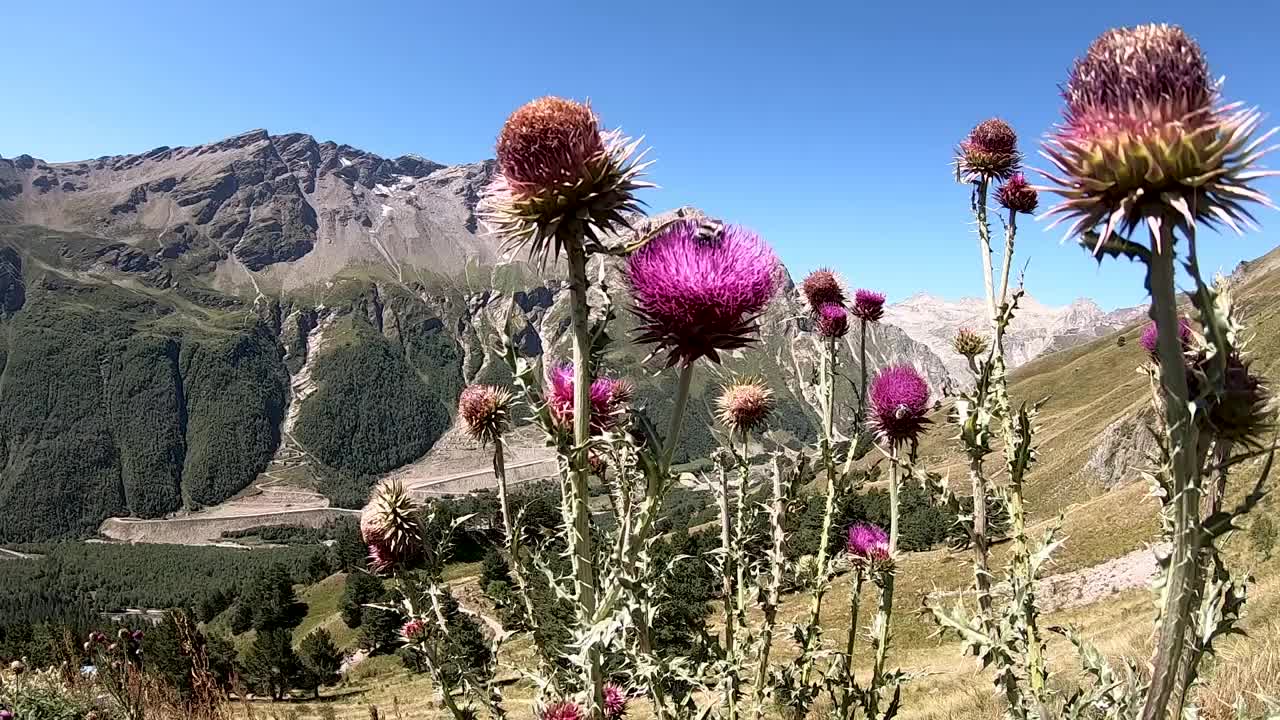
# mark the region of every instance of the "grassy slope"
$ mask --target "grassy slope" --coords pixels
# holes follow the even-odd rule
[[[1040,461],[1029,479],[1029,501],[1037,535],[1061,514],[1066,542],[1054,557],[1051,574],[1089,567],[1127,553],[1156,538],[1156,505],[1140,478],[1107,492],[1084,469],[1101,433],[1115,421],[1140,409],[1150,396],[1147,378],[1135,370],[1143,359],[1135,330],[1139,325],[1085,345],[1038,359],[1014,372],[1012,391],[1016,401],[1047,398],[1039,420]],[[972,581],[968,554],[939,550],[909,555],[901,564],[895,602],[897,618],[891,663],[928,673],[907,687],[903,717],[924,719],[1001,717],[991,697],[989,680],[954,642],[932,638],[933,624],[917,615],[924,592],[963,588]],[[1228,642],[1202,694],[1210,703],[1245,692],[1280,691],[1279,629],[1266,619],[1280,607],[1280,575],[1249,551],[1247,539],[1237,534],[1227,546],[1236,564],[1251,569],[1258,579],[1246,622],[1256,636]],[[1149,593],[1132,589],[1090,606],[1051,613],[1043,624],[1076,624],[1107,654],[1146,660],[1146,632],[1152,616]],[[1255,262],[1236,291],[1247,323],[1256,336],[1250,347],[1259,367],[1275,384],[1280,382],[1280,254],[1279,249]],[[429,683],[397,669],[366,667],[332,705],[339,718],[366,717],[369,704],[388,710],[398,705],[406,717],[444,717],[428,705]],[[930,467],[948,475],[961,491],[966,467],[955,446],[944,407],[921,446],[921,454]],[[839,578],[827,597],[824,627],[827,639],[842,639],[847,629],[848,582]],[[808,596],[785,597],[778,619],[782,624],[799,621],[808,609]],[[1051,661],[1069,677],[1076,664],[1064,642],[1051,641]],[[527,705],[527,690],[515,688],[509,708],[518,715]],[[993,567],[1002,567],[1009,549],[1007,543],[993,548]],[[303,717],[320,717],[318,704],[298,705]],[[1002,460],[997,452],[987,462],[997,478]],[[645,710],[636,706],[628,717],[649,717]],[[794,653],[785,641],[779,649],[782,658]],[[1123,348],[1116,343],[1118,333],[1128,338]],[[859,624],[866,628],[869,616],[864,614]],[[1280,514],[1265,505],[1261,512]]]

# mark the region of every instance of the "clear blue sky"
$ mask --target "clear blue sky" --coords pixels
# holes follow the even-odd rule
[[[225,0],[217,3],[129,2],[10,2],[0,13],[8,60],[0,84],[0,156],[24,153],[60,161],[206,142],[262,126],[275,133],[301,131],[390,156],[413,152],[447,164],[491,157],[493,138],[506,115],[523,101],[546,93],[591,99],[606,124],[645,136],[657,161],[651,177],[663,187],[646,195],[654,210],[688,203],[763,232],[797,276],[819,265],[835,265],[855,285],[884,289],[895,301],[922,289],[953,298],[982,292],[974,242],[968,223],[967,189],[952,182],[949,164],[953,146],[978,120],[1000,114],[1017,128],[1034,167],[1036,142],[1059,116],[1058,83],[1095,34],[1111,26],[1153,21],[1179,22],[1203,43],[1215,73],[1228,76],[1224,94],[1280,115],[1280,3],[1083,0],[1072,2],[704,2],[699,0],[630,2],[294,2]],[[1047,303],[1089,295],[1109,307],[1144,300],[1137,271],[1109,262],[1100,270],[1076,248],[1029,222],[1021,231],[1021,257],[1031,259],[1028,290]],[[1280,243],[1280,213],[1261,210],[1264,233],[1203,242],[1204,266],[1227,269]]]

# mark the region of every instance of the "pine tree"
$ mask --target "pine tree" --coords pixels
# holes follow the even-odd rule
[[[245,653],[243,663],[247,682],[258,692],[269,696],[274,700],[281,700],[292,687],[296,686],[301,678],[303,668],[292,647],[291,632],[281,628],[273,628],[259,631],[253,643]]]
[[[305,670],[306,684],[319,697],[319,686],[330,684],[336,681],[342,661],[342,654],[333,641],[328,631],[323,628],[317,628],[303,638],[300,647],[300,659]]]

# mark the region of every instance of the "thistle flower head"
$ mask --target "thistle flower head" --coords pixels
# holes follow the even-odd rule
[[[889,539],[887,534],[882,528],[870,523],[860,522],[851,526],[848,531],[847,550],[855,561],[868,564],[882,563],[889,560]]]
[[[634,387],[626,380],[604,377],[593,379],[590,388],[591,419],[590,423],[591,431],[598,434],[615,428],[623,417],[627,406],[634,396]],[[547,382],[548,391],[546,399],[553,418],[558,426],[566,430],[572,429],[574,421],[574,364],[567,363],[555,367],[548,373]]]
[[[1199,221],[1213,228],[1221,223],[1239,232],[1239,224],[1252,225],[1254,220],[1243,204],[1249,201],[1271,205],[1266,195],[1251,186],[1254,181],[1271,173],[1253,168],[1265,152],[1252,137],[1262,120],[1259,112],[1234,105],[1215,107],[1219,95],[1200,47],[1181,28],[1168,25],[1144,25],[1110,30],[1099,36],[1074,66],[1064,89],[1064,120],[1042,147],[1055,168],[1044,174],[1063,201],[1048,211],[1060,221],[1071,221],[1068,237],[1093,232],[1101,225],[1092,249],[1100,253],[1115,233],[1128,234],[1145,222],[1158,240],[1163,227],[1179,227],[1185,232]]]
[[[13,720],[14,716],[13,713],[7,710],[0,710],[0,720]]]
[[[509,116],[498,137],[496,152],[499,168],[515,194],[527,195],[553,188],[562,183],[575,183],[589,175],[589,162],[605,151],[597,117],[588,105],[556,97],[543,97],[527,103]]]
[[[1003,183],[997,190],[995,195],[998,203],[1006,209],[1016,212],[1027,214],[1031,214],[1036,211],[1038,204],[1038,191],[1030,185],[1022,173],[1016,173]]]
[[[833,271],[829,269],[821,268],[809,274],[802,283],[802,291],[812,310],[816,312],[828,304],[843,304],[846,299],[845,292],[839,279]]]
[[[926,415],[929,409],[930,390],[926,381],[914,368],[908,365],[886,367],[876,375],[868,391],[870,403],[870,425],[884,439],[894,444],[915,440],[929,422]]]
[[[415,618],[404,623],[401,629],[401,636],[407,640],[413,641],[418,639],[426,632],[426,624],[421,620]]]
[[[462,419],[469,434],[483,443],[496,443],[510,429],[510,411],[511,395],[508,391],[494,386],[473,384],[464,389],[459,398],[458,414]]]
[[[544,708],[540,716],[540,720],[582,720],[585,715],[581,707],[575,703],[566,701],[551,704]]]
[[[883,307],[886,298],[884,294],[866,289],[858,289],[855,294],[854,304],[852,310],[853,315],[867,322],[877,322],[882,319],[884,314]]]
[[[989,180],[1009,178],[1018,168],[1021,162],[1021,156],[1017,149],[1017,135],[1009,124],[998,118],[991,118],[979,123],[959,146],[956,160],[958,177],[965,182],[976,182],[983,179]]]
[[[719,352],[741,348],[753,341],[758,328],[756,320],[776,291],[778,260],[770,248],[755,234],[735,225],[722,226],[719,236],[709,239],[700,233],[697,220],[673,222],[628,258],[626,272],[641,325],[638,341],[669,352],[668,364],[691,363],[703,356],[719,363]]]
[[[816,319],[816,327],[819,335],[825,338],[841,338],[847,333],[849,325],[848,318],[848,312],[841,304],[829,303],[819,309]]]
[[[774,393],[760,378],[752,377],[738,380],[725,386],[717,402],[719,419],[729,429],[738,433],[755,430],[763,424],[774,407]]]
[[[1273,396],[1264,380],[1252,372],[1249,361],[1235,351],[1227,357],[1221,390],[1207,399],[1204,417],[1208,432],[1218,439],[1250,446],[1262,447],[1275,428],[1276,408]],[[1190,397],[1195,400],[1201,396],[1213,358],[1202,355],[1188,359],[1187,379]]]
[[[609,720],[617,720],[626,716],[628,699],[627,692],[621,687],[614,683],[607,683],[603,689],[603,708],[605,717]]]
[[[531,258],[542,264],[558,255],[568,232],[575,243],[584,232],[592,238],[626,226],[624,214],[639,211],[634,191],[651,185],[639,179],[646,164],[639,162],[635,152],[639,143],[627,140],[615,131],[601,132],[597,118],[588,105],[556,97],[545,97],[527,103],[509,116],[500,133],[496,148],[499,174],[485,191],[479,213],[492,232],[502,237],[504,250],[511,252],[527,247]]]
[[[380,487],[373,500],[362,513],[360,526],[362,537],[369,549],[369,563],[374,572],[385,573],[410,565],[418,559],[422,553],[423,537],[418,505],[408,494],[400,482],[391,482]]]
[[[1140,344],[1147,352],[1153,361],[1158,362],[1158,329],[1156,324],[1153,320],[1145,326],[1139,340]],[[1192,327],[1189,319],[1184,316],[1178,319],[1178,336],[1184,354],[1190,349],[1192,341]]]
[[[967,327],[963,327],[958,330],[953,340],[953,349],[960,355],[971,358],[984,353],[988,347],[987,339]]]

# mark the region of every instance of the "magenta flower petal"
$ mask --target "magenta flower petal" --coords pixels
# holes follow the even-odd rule
[[[615,428],[621,419],[626,406],[632,398],[634,390],[630,383],[624,380],[606,377],[593,379],[590,388],[590,398],[592,413],[590,424],[593,433],[598,434]],[[547,402],[554,420],[564,430],[572,429],[574,414],[574,389],[573,385],[574,367],[572,363],[558,365],[547,374]]]
[[[829,303],[820,308],[816,320],[816,325],[819,335],[826,338],[841,338],[848,332],[848,313],[842,305]]]
[[[881,562],[889,558],[889,539],[887,533],[879,527],[870,523],[860,522],[850,527],[848,531],[847,550],[854,559],[863,562]]]
[[[1158,361],[1158,330],[1154,321],[1147,324],[1140,337],[1140,345],[1146,350],[1153,360]],[[1184,353],[1189,349],[1192,338],[1192,329],[1190,321],[1185,317],[1179,317],[1178,336]]]
[[[871,290],[860,289],[855,292],[855,299],[852,311],[855,316],[867,322],[877,322],[883,318],[883,308],[885,300],[885,295]]]

